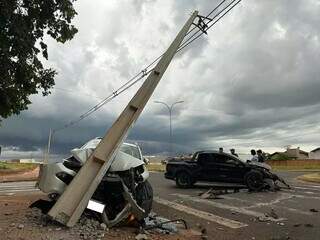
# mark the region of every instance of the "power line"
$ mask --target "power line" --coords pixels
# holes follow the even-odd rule
[[[69,127],[79,122],[93,113],[99,109],[104,105],[109,102],[120,94],[122,93],[141,80],[150,73],[153,69],[147,70],[152,66],[164,55],[162,54],[156,58],[140,72],[135,75],[111,94],[97,104],[81,115],[76,119],[66,124],[62,127],[57,129],[54,129],[53,132],[59,131]],[[222,0],[204,19],[207,20],[206,25],[212,22],[214,22],[208,26],[206,30],[209,30],[213,26],[223,17],[230,11],[238,4],[243,0],[233,0],[225,7],[217,13],[214,17],[210,19],[210,15],[218,9],[226,0]],[[178,52],[185,48],[201,36],[204,32],[199,29],[184,41],[181,45],[177,51]],[[187,36],[197,28],[195,25],[186,35]],[[223,13],[220,17],[218,16]],[[226,11],[224,10],[229,9]]]
[[[129,85],[129,81],[123,85],[107,97],[103,100],[91,108],[86,112],[79,116],[79,118],[75,120],[71,121],[63,126],[63,127],[56,129],[53,130],[53,132],[56,132],[62,130],[79,122],[90,115],[94,112],[96,111],[104,105],[109,102],[120,94],[128,89],[139,81],[151,72],[154,69],[150,69],[149,71],[143,73],[143,75],[139,77],[139,78],[132,82],[133,78],[130,80],[131,82]]]
[[[220,15],[225,9],[230,8],[222,14],[218,19],[214,20],[214,18],[207,23],[211,23],[213,20],[213,23],[207,27],[207,31],[208,30],[213,26],[222,18],[229,12],[237,5],[243,0],[234,0],[228,4],[227,7],[226,7],[217,14],[216,16]],[[200,37],[200,36],[204,33],[200,31],[202,30],[198,30],[192,37],[196,34],[200,32],[200,34],[195,37],[194,38],[190,40],[190,37],[188,38],[189,42],[183,43],[179,49],[176,51],[178,52],[180,51],[189,45]],[[236,3],[233,5],[232,5],[235,1]]]

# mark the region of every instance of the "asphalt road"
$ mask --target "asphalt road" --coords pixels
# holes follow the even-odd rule
[[[283,189],[277,192],[268,192],[250,193],[246,190],[240,190],[240,192],[220,195],[220,199],[203,199],[199,197],[199,193],[205,192],[215,185],[197,184],[191,189],[179,189],[175,186],[175,182],[164,178],[162,173],[151,173],[150,181],[153,186],[155,199],[154,209],[163,215],[173,218],[184,218],[192,226],[201,229],[205,228],[208,233],[208,239],[297,239],[320,239],[320,185],[301,182],[295,179],[298,176],[304,174],[304,172],[278,172],[292,187],[292,189]]]
[[[158,214],[163,215],[171,219],[182,218],[193,228],[204,231],[208,235],[208,239],[230,239],[235,240],[250,239],[267,240],[276,239],[280,240],[289,239],[309,239],[315,240],[320,239],[320,185],[302,182],[295,180],[296,177],[303,174],[303,172],[280,172],[279,175],[283,177],[292,187],[292,189],[286,189],[276,192],[271,192],[249,193],[245,190],[235,193],[229,193],[221,195],[219,199],[201,199],[198,194],[204,192],[215,186],[208,184],[197,184],[193,189],[180,189],[176,187],[174,182],[163,177],[163,173],[150,173],[150,180],[154,190],[154,209]],[[34,187],[35,182],[11,182],[11,183],[0,183],[0,195],[14,195],[22,193],[40,191]],[[276,213],[277,217],[272,217],[272,212]]]

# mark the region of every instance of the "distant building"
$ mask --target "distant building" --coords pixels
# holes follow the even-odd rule
[[[318,148],[317,148],[313,150],[309,153],[309,159],[320,159],[320,147]]]
[[[20,159],[20,163],[35,163],[38,162],[34,159]]]
[[[296,147],[298,148],[289,148],[284,152],[289,158],[294,159],[307,159],[309,156],[308,152],[306,152],[302,150],[300,150],[300,147]]]
[[[284,152],[276,152],[270,155],[270,159],[273,160],[291,160],[308,159],[309,157],[309,153],[302,150],[301,151],[299,147],[295,148],[286,148],[288,149]],[[320,155],[320,152],[319,153]]]

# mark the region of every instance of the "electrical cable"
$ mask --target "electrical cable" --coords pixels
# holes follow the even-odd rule
[[[97,104],[92,107],[87,111],[81,115],[75,120],[71,121],[60,128],[52,130],[55,132],[62,130],[79,122],[93,113],[99,109],[104,105],[109,102],[120,94],[122,93],[141,80],[150,73],[154,69],[146,70],[157,62],[163,55],[162,53],[160,56],[156,58],[140,72],[138,73],[128,81],[111,94],[105,98]],[[213,26],[239,3],[243,0],[232,0],[229,4],[220,11],[211,19],[205,24],[210,24],[213,20],[213,23],[208,26],[206,30],[209,30]],[[199,29],[184,41],[182,43],[177,52],[179,52],[200,37],[204,32]],[[222,0],[205,18],[209,18],[211,14],[219,8],[226,0]],[[198,26],[194,26],[186,35],[186,36],[196,29]],[[225,13],[224,11],[228,8],[229,8]],[[219,18],[218,16],[222,13],[223,13]],[[214,20],[217,16],[218,20]],[[232,5],[235,1],[236,3]]]

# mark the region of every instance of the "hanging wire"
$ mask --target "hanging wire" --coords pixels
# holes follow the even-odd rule
[[[125,91],[134,85],[148,75],[153,69],[147,70],[152,66],[164,55],[162,54],[156,58],[148,65],[145,68],[130,79],[125,84],[121,85],[118,89],[114,91],[109,95],[97,104],[92,107],[87,111],[81,115],[76,119],[71,121],[60,128],[54,129],[53,132],[56,132],[67,128],[74,125],[90,115],[112,100]],[[206,30],[209,30],[213,26],[237,5],[243,0],[233,0],[225,7],[217,13],[211,19],[207,19],[227,0],[223,0],[206,16],[205,20],[209,20],[206,23],[208,26]],[[178,52],[185,48],[200,37],[204,32],[199,29],[185,40],[182,43],[177,51]],[[186,36],[190,34],[198,27],[194,26],[186,35]],[[223,14],[219,16],[222,12]]]

